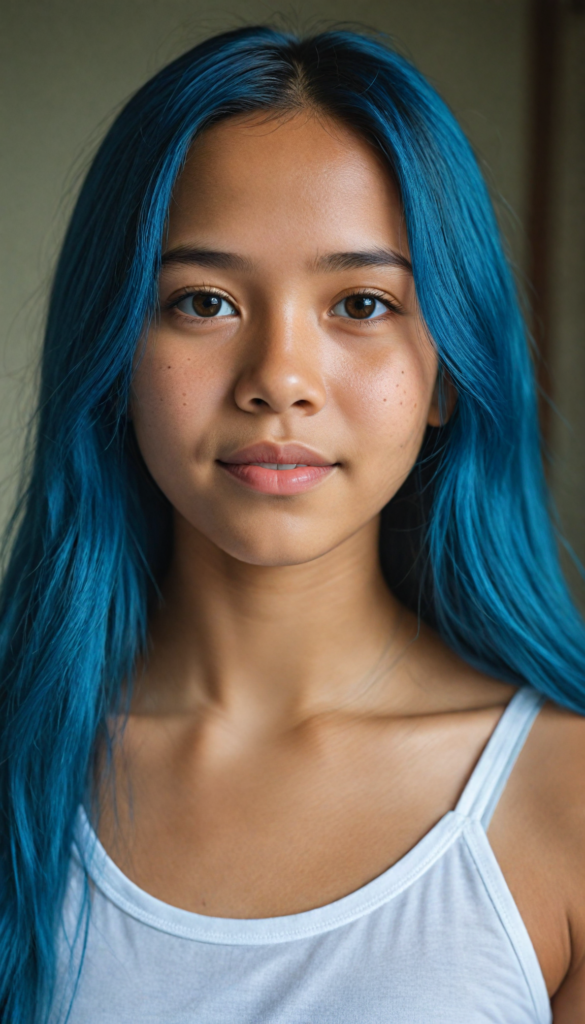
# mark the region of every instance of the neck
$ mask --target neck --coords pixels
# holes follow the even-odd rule
[[[291,721],[360,701],[384,663],[408,643],[406,617],[384,583],[378,560],[378,520],[372,521],[337,548],[306,564],[270,567],[246,564],[224,553],[181,518],[177,517],[173,562],[163,588],[163,600],[151,623],[151,651],[136,686],[134,708],[137,713],[181,714],[212,705],[229,715]]]

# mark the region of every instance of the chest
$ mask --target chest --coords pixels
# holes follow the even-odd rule
[[[448,1024],[514,1019],[514,1024],[550,1024],[550,1007],[536,958],[516,913],[501,915],[502,888],[482,876],[460,825],[451,814],[401,863],[359,891],[327,906],[285,918],[240,921],[196,915],[162,905],[141,890],[132,889],[107,863],[92,867],[97,883],[92,895],[92,918],[73,1022],[109,1021],[105,993],[116,993],[116,1020],[122,1020],[144,1006],[153,1024],[203,1019],[211,1024],[271,1024],[276,1019],[284,1024],[314,1021],[342,1024],[425,1024],[430,1021]]]
[[[282,743],[261,745],[242,751],[237,743],[219,756],[210,756],[202,739],[131,735],[117,769],[116,814],[106,800],[100,824],[100,838],[118,866],[140,888],[165,903],[195,913],[220,918],[268,918],[302,913],[334,902],[363,887],[401,861],[457,803],[495,723],[484,713],[468,720],[465,731],[444,722],[424,729],[373,727],[320,729]],[[561,901],[549,887],[538,860],[527,861],[527,836],[522,834],[512,809],[503,802],[495,819],[498,856],[532,940],[551,992],[558,986],[566,969],[566,922]]]
[[[486,739],[477,726],[473,737],[445,736],[441,729],[400,729],[365,723],[360,727],[322,726],[282,741],[208,751],[205,737],[178,737],[175,743],[155,735],[128,734],[116,768],[114,793],[104,802],[99,836],[122,870],[157,898],[192,911],[227,917],[271,917],[303,911],[337,899],[363,886],[400,859],[454,806]]]

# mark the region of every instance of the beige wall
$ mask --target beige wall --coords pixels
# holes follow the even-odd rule
[[[1,274],[0,489],[0,517],[10,502],[22,431],[28,413],[46,291],[54,257],[82,170],[112,117],[132,91],[168,60],[204,36],[227,27],[270,20],[274,12],[284,12],[284,22],[307,30],[347,19],[387,31],[433,81],[461,119],[485,165],[492,188],[504,197],[497,205],[517,263],[524,262],[528,31],[528,0],[315,0],[311,3],[225,2],[220,6],[211,0],[3,0],[1,29],[4,118],[0,187],[5,224]],[[570,538],[585,557],[585,533],[581,514],[585,471],[583,405],[585,382],[582,299],[576,299],[579,240],[575,228],[578,203],[582,226],[583,98],[576,95],[583,85],[583,20],[575,16],[576,29],[566,33],[570,67],[564,83],[562,201],[559,206],[557,294],[558,342],[554,363],[560,389],[558,404],[575,428],[555,428],[554,441],[561,457],[554,479]],[[575,135],[581,118],[581,142]]]
[[[553,461],[551,479],[564,530],[581,561],[585,563],[585,14],[565,16],[562,43],[563,54],[556,168],[555,232],[553,240],[553,343],[552,362],[554,390],[558,414],[553,418],[552,441]],[[585,587],[579,574],[566,558],[567,574],[584,610],[585,608]]]

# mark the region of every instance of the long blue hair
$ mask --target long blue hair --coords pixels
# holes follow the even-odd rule
[[[412,65],[374,38],[337,30],[303,40],[262,26],[227,33],[199,45],[162,70],[131,99],[108,132],[83,185],[56,269],[45,341],[39,402],[26,479],[6,544],[6,565],[0,597],[0,1016],[8,1024],[29,1024],[47,1019],[55,975],[55,945],[66,881],[76,807],[86,798],[96,746],[145,640],[149,597],[164,569],[171,542],[169,507],[143,467],[126,415],[134,352],[156,305],[156,284],[172,188],[195,135],[223,118],[249,111],[315,106],[357,129],[382,152],[401,192],[420,308],[438,351],[442,374],[449,374],[459,397],[450,424],[430,432],[409,481],[382,515],[381,559],[389,583],[467,660],[504,680],[529,683],[559,703],[581,712],[585,709],[585,632],[562,578],[541,463],[533,371],[514,283],[504,255],[492,207],[470,145],[446,105]]]

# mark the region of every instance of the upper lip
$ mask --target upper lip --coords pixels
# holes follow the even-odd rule
[[[334,465],[335,463],[316,452],[302,445],[296,443],[280,445],[269,442],[261,442],[241,449],[234,453],[221,458],[219,461],[229,464],[253,464],[260,463],[316,466],[321,467]]]

